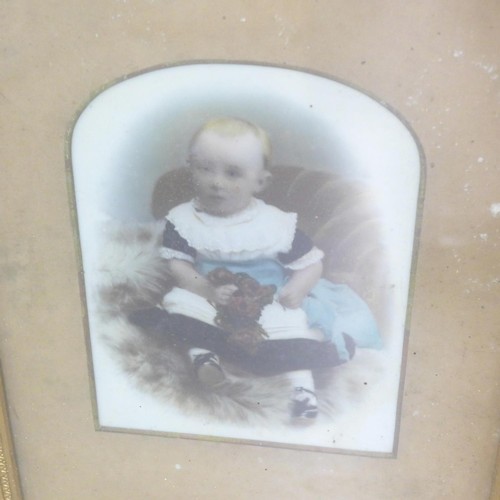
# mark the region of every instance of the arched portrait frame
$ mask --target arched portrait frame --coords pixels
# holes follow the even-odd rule
[[[98,429],[205,438],[339,452],[395,456],[412,291],[424,181],[424,155],[415,134],[399,114],[366,92],[331,77],[299,69],[249,63],[191,62],[184,64],[152,69],[126,77],[99,92],[79,115],[71,134],[70,162],[82,263],[84,298],[88,311],[88,345],[95,399],[95,420]],[[128,324],[130,311],[153,304],[154,293],[146,296],[140,292],[140,282],[131,282],[130,272],[156,273],[157,261],[141,261],[144,251],[156,253],[157,239],[166,209],[190,194],[184,178],[164,176],[183,168],[192,134],[210,117],[231,115],[256,123],[268,132],[273,148],[274,178],[280,181],[267,192],[271,202],[276,199],[299,214],[299,223],[314,230],[316,238],[324,245],[331,280],[351,286],[370,307],[381,329],[382,349],[359,349],[352,361],[332,370],[336,381],[326,384],[325,411],[313,425],[298,428],[283,416],[284,399],[278,402],[279,412],[256,407],[262,397],[271,406],[262,377],[246,394],[255,407],[238,420],[233,404],[224,405],[232,396],[226,386],[205,404],[207,396],[194,382],[194,396],[186,404],[170,385],[171,381],[152,360],[164,345],[156,339],[144,346],[145,330]],[[237,370],[230,373],[231,388],[242,382]],[[283,379],[272,377],[273,392],[283,389]],[[165,276],[155,276],[160,290]],[[324,200],[312,208],[311,198]],[[222,411],[215,410],[210,404],[222,405]],[[322,218],[321,228],[314,222]]]

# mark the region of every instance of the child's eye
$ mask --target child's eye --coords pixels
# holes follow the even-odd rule
[[[199,171],[202,172],[207,173],[205,172],[210,172],[210,167],[206,165],[202,165],[198,164],[195,168]]]
[[[238,178],[242,176],[242,174],[240,170],[235,168],[231,168],[226,171],[227,176],[231,178]]]

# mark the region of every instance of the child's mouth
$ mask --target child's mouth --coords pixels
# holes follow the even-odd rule
[[[213,194],[215,195],[209,195],[208,198],[211,201],[216,202],[220,202],[225,201],[225,197],[223,195],[219,195]]]

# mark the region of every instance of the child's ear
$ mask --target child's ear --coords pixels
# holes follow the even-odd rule
[[[187,160],[184,165],[184,170],[186,173],[186,178],[191,184],[193,181],[193,168],[191,162],[188,160]]]
[[[269,171],[265,170],[263,170],[259,177],[258,182],[258,186],[256,191],[257,193],[261,192],[267,188],[270,183],[272,176],[272,175]]]

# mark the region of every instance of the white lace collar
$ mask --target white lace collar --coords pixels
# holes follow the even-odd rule
[[[172,209],[167,216],[168,220],[172,222],[180,235],[187,240],[188,244],[206,257],[216,259],[252,259],[266,257],[275,257],[277,253],[290,251],[295,233],[297,217],[296,213],[287,213],[258,199],[253,199],[248,207],[238,213],[228,217],[220,217],[208,214],[199,210],[194,200],[180,205]]]
[[[252,198],[248,206],[238,213],[228,216],[223,217],[210,214],[200,209],[197,200],[193,199],[191,202],[195,216],[204,224],[208,226],[222,226],[227,227],[248,222],[255,218],[259,209],[265,204],[264,202],[255,198]]]

